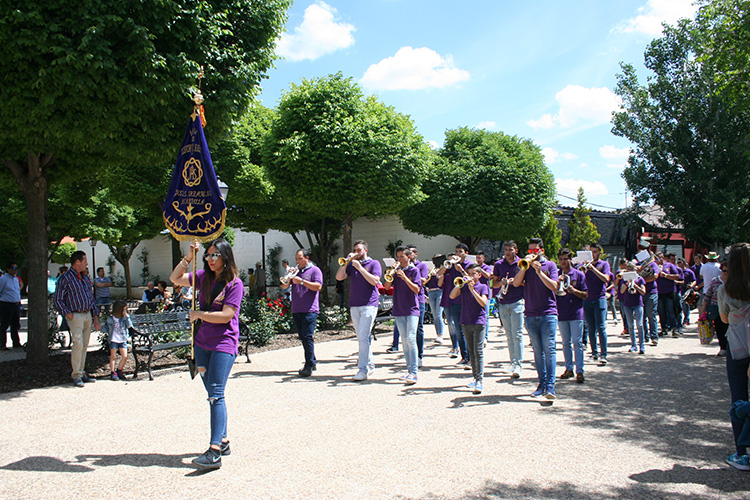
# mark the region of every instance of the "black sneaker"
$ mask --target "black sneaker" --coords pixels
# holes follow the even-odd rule
[[[92,383],[96,382],[96,379],[92,377],[91,377],[87,374],[85,372],[81,378],[81,380],[85,383]]]
[[[200,468],[204,470],[212,470],[217,469],[221,467],[221,451],[213,448],[209,446],[209,449],[203,454],[192,460],[192,463],[196,465]]]
[[[314,367],[307,365],[298,371],[299,376],[304,378],[306,377],[310,377],[314,368]]]
[[[231,454],[230,445],[229,441],[225,442],[222,442],[220,446],[220,452],[222,456],[227,456]]]

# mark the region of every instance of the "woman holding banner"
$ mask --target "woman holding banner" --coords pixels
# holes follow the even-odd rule
[[[227,437],[227,413],[224,398],[225,387],[238,350],[239,334],[239,312],[244,290],[235,262],[231,246],[225,239],[220,238],[209,244],[204,256],[204,269],[198,270],[195,274],[186,272],[200,247],[197,242],[192,245],[191,250],[173,270],[170,279],[175,285],[193,286],[198,293],[199,310],[190,311],[190,320],[196,322],[194,348],[197,368],[207,392],[210,405],[210,426],[211,430],[210,445],[206,452],[193,460],[194,464],[205,470],[221,468],[221,457],[230,454],[229,441]]]

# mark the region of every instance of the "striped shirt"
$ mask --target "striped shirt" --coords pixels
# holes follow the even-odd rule
[[[94,299],[92,288],[92,284],[88,276],[80,274],[72,269],[70,269],[59,278],[55,295],[54,304],[55,308],[63,315],[65,315],[76,312],[90,312],[97,317],[99,312]]]

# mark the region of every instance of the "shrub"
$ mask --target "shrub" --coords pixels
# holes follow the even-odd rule
[[[335,305],[330,307],[322,307],[318,317],[316,328],[318,330],[341,330],[347,326],[349,319],[347,312],[347,310]]]

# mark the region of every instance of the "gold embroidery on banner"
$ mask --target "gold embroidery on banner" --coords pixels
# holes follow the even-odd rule
[[[185,164],[182,173],[183,179],[187,187],[194,187],[200,184],[203,177],[203,172],[201,162],[195,158],[190,158]]]

